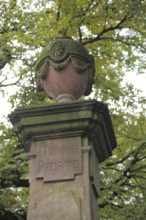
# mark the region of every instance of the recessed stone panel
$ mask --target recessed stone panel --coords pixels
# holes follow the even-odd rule
[[[73,138],[67,138],[48,140],[38,141],[36,145],[36,178],[43,178],[45,182],[49,181],[53,181],[69,179],[73,179],[75,174],[80,174],[82,171],[81,150],[81,141],[80,137],[77,137]]]

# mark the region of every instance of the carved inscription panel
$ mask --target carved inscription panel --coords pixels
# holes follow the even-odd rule
[[[45,140],[36,142],[36,178],[43,178],[45,183],[45,181],[53,181],[69,179],[73,179],[75,174],[80,174],[82,171],[81,150],[81,141],[80,137],[76,137],[74,138],[66,138],[49,140]]]

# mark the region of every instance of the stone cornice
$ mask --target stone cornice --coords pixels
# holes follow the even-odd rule
[[[101,102],[97,102],[96,100],[90,100],[88,101],[80,101],[42,106],[32,107],[20,109],[21,108],[17,109],[9,115],[10,120],[14,126],[14,129],[18,137],[23,144],[26,150],[29,151],[30,144],[32,141],[36,141],[46,139],[51,139],[65,137],[83,136],[87,136],[91,139],[93,144],[95,147],[99,162],[103,161],[107,158],[112,155],[112,149],[116,147],[116,141],[111,120],[108,109],[107,105]]]

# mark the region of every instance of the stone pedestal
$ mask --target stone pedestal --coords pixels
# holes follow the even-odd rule
[[[10,119],[14,126],[15,131],[28,153],[30,161],[29,165],[30,169],[29,177],[30,187],[29,202],[27,220],[57,220],[61,219],[66,220],[99,220],[97,199],[100,195],[99,176],[99,163],[103,161],[112,155],[112,149],[117,146],[112,125],[107,106],[106,105],[95,100],[90,101],[81,101],[37,107],[22,109],[17,109],[10,115]]]

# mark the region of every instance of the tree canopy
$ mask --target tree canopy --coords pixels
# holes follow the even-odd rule
[[[146,99],[141,91],[137,89],[130,83],[124,84],[123,81],[125,74],[130,74],[132,79],[134,74],[145,74],[146,61],[145,63],[146,44],[145,40],[146,34],[146,2],[143,0],[52,0],[6,0],[4,1],[0,0],[0,11],[1,15],[0,22],[0,91],[4,99],[9,95],[9,102],[12,108],[21,107],[40,104],[49,102],[43,92],[39,93],[36,90],[34,67],[38,56],[43,47],[57,37],[66,36],[71,37],[84,45],[90,53],[94,55],[96,66],[95,82],[92,97],[109,105],[110,112],[117,140],[118,146],[113,152],[113,156],[101,164],[100,168],[101,186],[101,190],[102,194],[99,203],[101,220],[110,219],[116,220],[145,219],[146,213],[146,117],[145,109]],[[0,137],[0,219],[25,219],[26,215],[28,192],[28,162],[27,157],[12,128],[8,122],[1,122],[0,127],[1,136]]]

